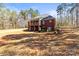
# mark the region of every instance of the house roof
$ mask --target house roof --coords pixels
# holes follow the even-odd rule
[[[46,20],[53,19],[51,20],[55,19],[53,16],[49,15],[48,16],[43,18],[42,20]]]
[[[45,14],[46,15],[43,15],[35,17],[32,19],[30,20],[44,20],[55,19],[53,16]]]

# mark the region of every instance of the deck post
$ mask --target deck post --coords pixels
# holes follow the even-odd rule
[[[34,32],[35,30],[35,25],[34,27]]]
[[[40,28],[41,24],[41,20],[39,18],[39,31],[41,31],[41,26]]]

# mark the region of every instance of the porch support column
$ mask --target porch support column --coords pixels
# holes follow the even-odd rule
[[[39,31],[41,31],[41,26],[40,28],[41,24],[41,20],[40,18],[38,24],[39,22]]]

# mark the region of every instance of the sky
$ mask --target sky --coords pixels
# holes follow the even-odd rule
[[[57,6],[60,4],[56,3],[6,3],[5,6],[10,9],[13,10],[14,10],[18,12],[21,10],[29,9],[30,8],[36,9],[40,12],[41,16],[43,14],[48,14],[53,16],[56,17],[57,13],[56,12]]]

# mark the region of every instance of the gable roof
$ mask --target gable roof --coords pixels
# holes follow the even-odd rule
[[[43,15],[35,17],[32,19],[30,20],[44,20],[55,19],[53,16],[45,14],[46,15]]]
[[[46,20],[53,19],[51,20],[55,19],[53,16],[49,15],[48,16],[43,18],[42,20]]]

